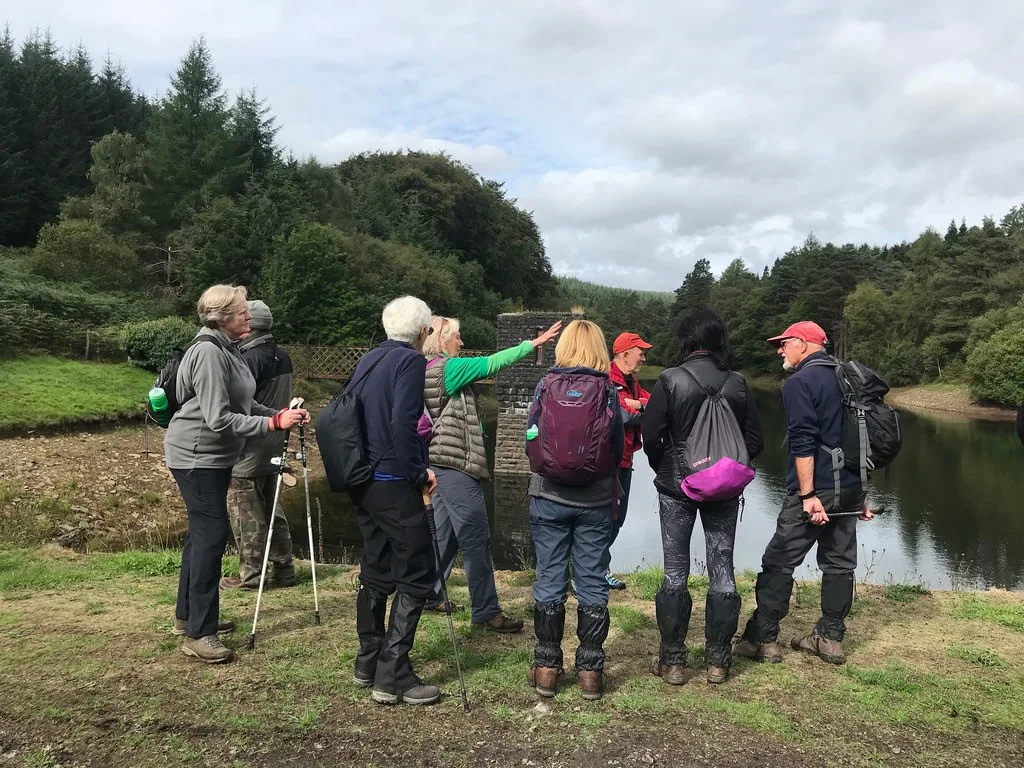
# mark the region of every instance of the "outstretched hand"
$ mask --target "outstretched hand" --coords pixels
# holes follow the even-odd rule
[[[557,321],[547,330],[536,338],[531,342],[535,348],[549,342],[557,337],[562,327],[561,321]]]

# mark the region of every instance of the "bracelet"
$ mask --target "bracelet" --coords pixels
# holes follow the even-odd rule
[[[816,497],[816,491],[813,490],[806,494],[798,494],[798,498],[802,501],[805,501]]]

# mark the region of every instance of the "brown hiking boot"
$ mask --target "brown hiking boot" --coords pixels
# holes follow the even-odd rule
[[[499,612],[498,614],[488,621],[481,624],[487,631],[509,634],[522,631],[524,624],[522,620],[514,619],[503,612]]]
[[[845,653],[841,642],[826,638],[812,633],[801,638],[793,638],[790,645],[794,650],[806,652],[813,654],[825,661],[832,664],[841,665],[845,663]]]
[[[219,585],[221,589],[235,589],[258,590],[258,581],[255,585],[247,583],[240,578],[236,577],[224,577],[220,579]]]
[[[734,643],[732,651],[734,655],[751,659],[760,662],[779,663],[783,661],[781,646],[776,642],[758,643],[745,638],[741,638]]]
[[[653,657],[649,665],[649,670],[653,675],[661,677],[666,684],[673,685],[681,685],[685,683],[685,667],[680,665],[669,665],[660,663],[659,657]]]
[[[707,668],[707,672],[706,679],[709,684],[721,684],[727,681],[728,673],[727,668],[710,665]]]
[[[587,700],[598,700],[602,698],[604,685],[604,678],[603,671],[587,670],[578,670],[577,675],[582,691],[583,698]]]
[[[220,620],[218,623],[217,634],[226,634],[234,631],[234,625],[232,621],[228,620]],[[175,619],[174,628],[171,630],[173,635],[180,636],[185,635],[187,623],[186,620],[179,619]]]
[[[527,677],[529,686],[535,689],[539,696],[550,698],[555,696],[562,673],[560,669],[552,667],[536,667],[530,666]]]
[[[197,658],[206,663],[220,663],[232,660],[235,652],[225,646],[217,635],[210,635],[202,638],[186,638],[181,648],[183,654]]]

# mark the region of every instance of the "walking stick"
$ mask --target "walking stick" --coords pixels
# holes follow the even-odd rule
[[[460,684],[461,697],[464,711],[469,712],[469,706],[465,682],[461,666],[457,645],[454,624],[450,610],[450,605],[443,571],[441,571],[441,557],[436,534],[436,526],[431,495],[424,490],[423,499],[428,525],[438,567],[441,584],[442,597],[445,606],[450,637],[453,647],[456,666]]]
[[[864,514],[863,510],[857,510],[859,511],[854,511],[827,513],[829,518],[830,519],[838,517],[858,517]],[[874,510],[870,510],[875,516],[882,515],[888,511],[886,507],[882,506]],[[810,519],[810,515],[805,511],[801,513],[800,519],[805,522]]]
[[[278,464],[278,474],[268,527],[266,545],[262,565],[256,604],[251,632],[246,636],[246,647],[249,651],[255,648],[255,636],[257,623],[265,581],[272,541],[274,522],[274,517],[280,497],[286,463],[290,431],[285,434],[285,443],[280,457],[274,457],[273,462]]]
[[[303,475],[305,494],[305,506],[313,587],[315,612],[314,617],[314,623],[317,627],[321,625],[315,568],[315,562],[316,558],[314,550],[313,532],[308,478],[308,469],[305,442],[305,427],[300,424],[298,429],[300,449],[297,457],[301,460],[303,468]]]

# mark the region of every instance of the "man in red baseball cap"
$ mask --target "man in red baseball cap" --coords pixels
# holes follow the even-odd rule
[[[635,375],[645,361],[645,351],[653,347],[634,332],[623,332],[615,339],[612,349],[614,356],[611,364],[610,377],[617,390],[625,429],[625,443],[623,456],[618,471],[621,494],[616,517],[613,521],[608,557],[610,564],[610,547],[615,540],[626,516],[631,480],[634,453],[643,446],[640,429],[643,412],[650,395],[638,382]],[[625,589],[626,585],[608,570],[606,579],[610,589]]]
[[[872,519],[859,475],[843,467],[836,474],[833,467],[842,465],[844,418],[843,394],[836,375],[836,361],[825,352],[826,334],[817,323],[801,320],[767,341],[776,348],[786,370],[794,371],[782,389],[786,414],[788,456],[786,496],[777,523],[777,528],[764,553],[756,585],[756,609],[732,653],[759,661],[782,662],[782,652],[778,640],[780,621],[787,615],[793,586],[793,573],[816,543],[817,562],[822,574],[820,603],[822,615],[810,634],[791,640],[792,649],[813,654],[828,662],[844,664],[845,618],[852,607],[854,578],[857,561],[857,512],[861,512],[860,519]],[[847,513],[830,518],[828,512]]]

